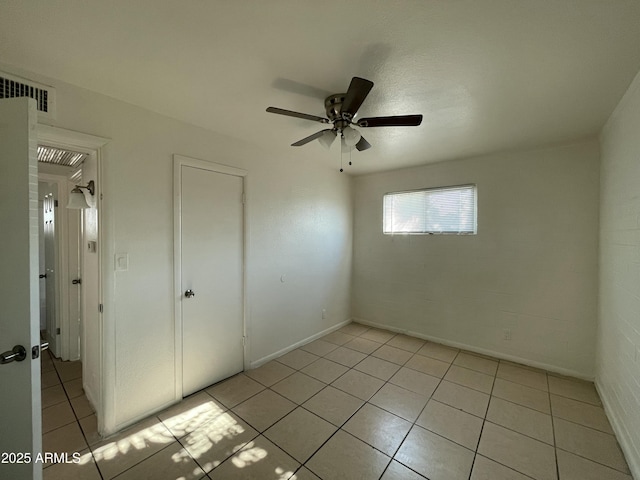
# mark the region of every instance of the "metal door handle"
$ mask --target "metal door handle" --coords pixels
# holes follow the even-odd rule
[[[49,342],[43,342],[40,346],[41,351],[44,351],[48,349],[49,347]]]
[[[194,296],[195,296],[195,292],[193,290],[189,289],[187,290],[186,290],[184,294],[186,298],[190,298]]]
[[[44,274],[40,274],[39,277],[41,279],[45,278],[45,279],[47,278],[47,274],[46,273]]]
[[[72,280],[72,284],[77,285],[77,284],[81,284],[81,279],[79,278]]]
[[[0,354],[0,364],[4,364],[9,363],[15,361],[21,361],[25,360],[26,356],[26,349],[20,345],[15,345],[11,351],[3,352],[5,353]]]

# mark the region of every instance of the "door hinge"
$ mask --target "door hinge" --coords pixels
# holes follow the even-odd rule
[[[103,313],[103,304],[99,304],[99,305],[98,309],[100,313]]]
[[[54,200],[54,207],[58,207],[58,200]]]
[[[56,334],[59,335],[60,335],[61,331],[60,328],[57,328],[56,330]]]
[[[246,195],[243,191],[242,196],[242,203],[243,205],[246,204]]]
[[[243,336],[242,339],[242,343],[244,347],[246,344],[246,337]]]

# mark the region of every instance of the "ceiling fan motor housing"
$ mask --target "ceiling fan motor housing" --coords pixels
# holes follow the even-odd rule
[[[350,123],[342,117],[342,105],[346,97],[346,93],[339,94],[335,94],[331,95],[325,99],[325,108],[327,116],[337,129],[342,129]]]

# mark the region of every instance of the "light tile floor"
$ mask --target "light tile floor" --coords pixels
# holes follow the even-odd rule
[[[246,371],[187,398],[182,402],[104,441],[96,435],[95,416],[82,392],[79,364],[43,358],[43,418],[45,451],[82,452],[81,464],[58,464],[45,468],[44,479],[267,479],[478,480],[632,480],[593,384],[353,323],[251,371]]]

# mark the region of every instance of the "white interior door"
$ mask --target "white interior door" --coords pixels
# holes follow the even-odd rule
[[[75,210],[69,209],[67,219],[68,233],[67,237],[69,278],[71,283],[68,288],[68,332],[66,332],[68,340],[68,347],[65,360],[75,361],[80,359],[81,334],[80,330],[81,312],[81,300],[82,284],[77,281],[82,282],[80,249],[82,244],[80,237],[81,233],[80,222],[81,215],[79,210]],[[69,183],[66,190],[69,191],[73,188],[73,184]]]
[[[10,463],[0,462],[0,478],[21,480],[22,479],[42,479],[42,464],[35,461],[34,456],[41,452],[42,441],[40,373],[40,358],[32,359],[32,347],[39,346],[39,317],[38,192],[38,175],[36,154],[37,142],[37,113],[35,100],[24,98],[0,100],[0,245],[0,332],[0,352],[12,351],[15,346],[23,346],[27,356],[21,361],[0,364],[0,385],[2,389],[0,408],[0,452],[12,454]]]
[[[183,397],[243,370],[243,201],[243,177],[186,165],[180,165],[181,187],[181,273],[182,361]]]
[[[44,198],[39,194],[39,204],[38,208],[39,216],[38,222],[39,228],[39,279],[40,303],[40,332],[46,331],[46,288],[45,265],[44,261],[45,257],[44,230]],[[39,187],[40,192],[42,185],[40,182]]]
[[[58,316],[59,306],[57,255],[56,214],[56,204],[58,196],[56,183],[39,182],[39,194],[43,199],[42,203],[43,213],[44,259],[41,259],[41,263],[44,263],[45,285],[45,309],[46,339],[49,343],[49,348],[56,357],[60,357],[60,353],[58,348],[59,328]]]

